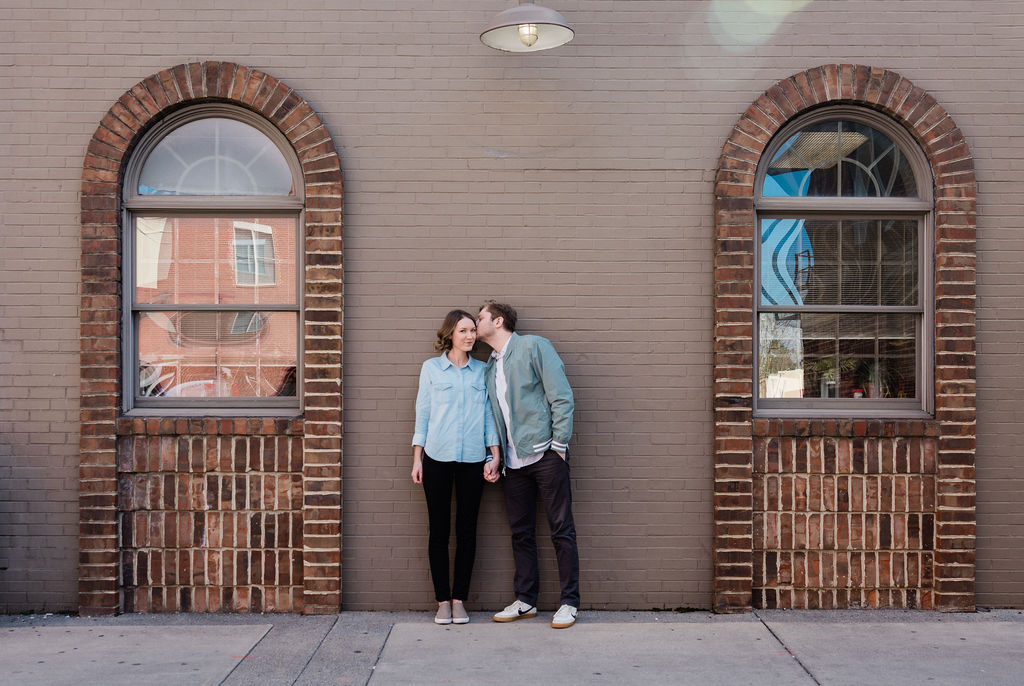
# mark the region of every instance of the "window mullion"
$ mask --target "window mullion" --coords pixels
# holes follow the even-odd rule
[[[140,304],[133,307],[134,312],[184,312],[201,311],[224,312],[249,311],[299,311],[298,303],[281,304],[233,303],[225,304],[190,304],[172,305],[150,304]]]

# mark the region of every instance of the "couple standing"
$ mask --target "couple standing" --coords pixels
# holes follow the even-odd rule
[[[559,569],[561,605],[551,621],[554,628],[568,628],[576,621],[579,605],[579,560],[572,512],[568,444],[572,431],[573,397],[561,360],[546,338],[515,333],[517,313],[510,305],[487,301],[475,316],[459,309],[449,312],[437,334],[435,346],[442,354],[423,363],[417,396],[412,480],[425,488],[429,525],[428,555],[438,608],[436,624],[466,623],[470,620],[463,603],[468,594],[475,554],[477,517],[484,481],[495,482],[504,473],[504,490],[515,565],[514,588],[516,600],[492,618],[502,623],[536,616],[539,591],[539,569],[536,536],[536,502],[539,493],[548,518]],[[453,587],[448,585],[448,543],[453,486],[456,498],[456,549]],[[494,350],[486,365],[468,355],[478,338]]]

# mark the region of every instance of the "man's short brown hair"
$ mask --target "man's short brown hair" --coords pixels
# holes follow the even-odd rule
[[[511,333],[515,332],[517,320],[517,313],[514,307],[508,304],[503,303],[499,303],[493,300],[488,300],[480,307],[480,311],[488,310],[493,318],[501,317],[503,320],[503,328]]]

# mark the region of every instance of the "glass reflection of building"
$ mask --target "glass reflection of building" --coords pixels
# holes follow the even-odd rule
[[[761,187],[762,199],[795,199],[791,209],[759,213],[759,398],[917,398],[917,362],[920,315],[919,218],[860,210],[849,201],[870,201],[878,198],[917,199],[917,185],[911,165],[898,145],[884,133],[859,121],[833,120],[812,124],[789,136],[773,154]],[[833,210],[817,199],[836,199],[838,208]]]
[[[164,132],[147,151],[126,200],[133,226],[134,268],[132,326],[129,335],[139,371],[135,384],[137,405],[174,403],[173,398],[255,399],[285,396],[295,399],[299,322],[297,248],[299,219],[293,171],[279,146],[262,131],[243,121],[223,115],[188,119]]]

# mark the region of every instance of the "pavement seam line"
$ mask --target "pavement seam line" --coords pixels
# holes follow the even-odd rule
[[[376,667],[379,663],[384,649],[385,648],[395,624],[391,623],[389,626],[387,634],[381,646],[375,661],[371,668],[370,674],[363,686],[369,686],[370,682],[374,676]]]
[[[821,686],[821,683],[800,659],[773,630],[756,610],[752,612],[776,640],[797,663],[812,680],[816,685]]]
[[[294,686],[298,681],[319,650],[326,639],[334,629],[340,619],[340,613],[335,616],[335,617],[329,628],[325,632],[316,646],[312,651],[293,681],[291,682],[291,686]]]
[[[271,628],[264,633],[260,638],[249,650],[242,658],[237,661],[235,665],[223,679],[217,684],[220,686],[224,684],[238,668],[242,665],[244,660],[251,655],[262,642],[268,636],[272,633],[275,627],[271,623]]]

